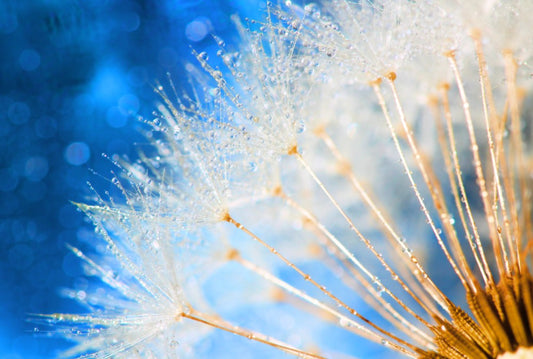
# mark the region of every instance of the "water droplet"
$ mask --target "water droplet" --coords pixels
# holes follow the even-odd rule
[[[198,58],[202,60],[206,60],[206,61],[208,60],[208,56],[206,52],[201,52],[198,54]]]
[[[303,121],[299,121],[301,122],[297,123],[296,129],[296,133],[301,133],[305,131],[305,123]]]
[[[351,326],[350,322],[347,318],[343,317],[339,319],[339,325],[343,327],[349,327]]]

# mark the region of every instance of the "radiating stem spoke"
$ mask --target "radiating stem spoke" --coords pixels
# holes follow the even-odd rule
[[[241,328],[233,325],[219,318],[216,318],[199,312],[189,307],[189,311],[180,313],[177,317],[182,317],[219,329],[265,344],[294,355],[301,358],[305,358],[326,359],[322,356],[304,351],[295,348],[278,340],[272,338],[259,333]]]

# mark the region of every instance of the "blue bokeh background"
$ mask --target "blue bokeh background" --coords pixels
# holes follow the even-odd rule
[[[136,157],[136,142],[141,141],[138,117],[150,118],[155,98],[152,86],[170,72],[178,87],[186,79],[184,64],[195,61],[190,48],[215,54],[217,47],[210,33],[214,33],[231,43],[236,34],[228,16],[237,12],[242,18],[260,16],[265,6],[263,1],[232,0],[0,0],[0,359],[37,358],[53,357],[69,344],[58,338],[47,338],[45,332],[34,333],[35,324],[26,320],[29,313],[75,312],[80,309],[75,302],[60,295],[60,288],[83,289],[87,284],[82,274],[79,261],[67,250],[66,243],[75,244],[90,241],[94,234],[92,227],[69,201],[82,201],[91,194],[87,181],[103,192],[112,186],[105,180],[113,169],[111,161],[114,155]]]

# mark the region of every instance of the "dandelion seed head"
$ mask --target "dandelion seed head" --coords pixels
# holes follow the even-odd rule
[[[335,357],[355,352],[361,339],[374,342],[377,350],[413,358],[505,358],[525,354],[533,345],[529,238],[531,234],[529,112],[518,89],[521,49],[529,50],[521,22],[526,3],[477,2],[449,10],[451,2],[381,1],[338,1],[323,5],[269,5],[263,21],[233,20],[243,43],[236,52],[214,35],[222,65],[218,65],[203,52],[194,52],[199,64],[188,66],[191,88],[178,93],[171,81],[154,89],[160,97],[153,119],[143,120],[150,145],[140,149],[139,161],[118,160],[110,181],[120,195],[98,195],[94,204],[78,204],[94,223],[107,249],[98,260],[73,247],[72,252],[84,261],[87,274],[98,277],[109,290],[64,291],[87,308],[88,315],[51,314],[43,317],[76,343],[69,355],[162,357],[183,353],[192,356],[221,331],[264,344],[270,349],[307,358]],[[507,49],[495,33],[497,24],[506,24],[501,36],[514,38]],[[474,27],[465,20],[476,15]]]

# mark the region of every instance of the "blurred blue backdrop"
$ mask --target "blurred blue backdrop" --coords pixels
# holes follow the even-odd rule
[[[236,36],[228,15],[237,13],[242,17],[257,17],[265,6],[265,2],[245,0],[78,0],[0,0],[0,359],[35,358],[51,358],[69,344],[59,339],[46,338],[46,333],[34,333],[34,324],[26,320],[29,313],[75,312],[78,308],[75,302],[60,295],[60,288],[72,288],[82,291],[87,285],[78,261],[68,250],[65,243],[80,244],[93,238],[93,228],[69,201],[82,201],[91,194],[87,181],[91,181],[100,192],[112,187],[107,181],[113,168],[110,159],[114,155],[136,157],[136,142],[143,140],[138,131],[138,116],[150,118],[155,98],[152,87],[156,80],[165,78],[168,71],[178,84],[185,79],[183,69],[186,62],[196,63],[190,48],[215,54],[217,47],[210,34],[216,34],[229,42]]]

